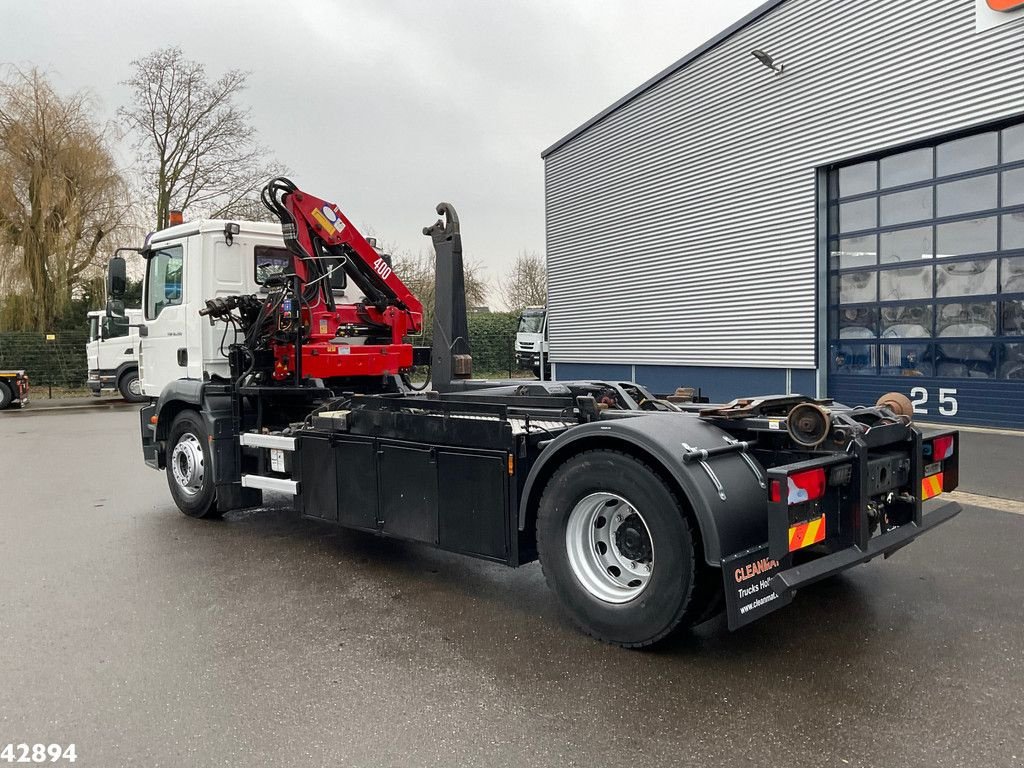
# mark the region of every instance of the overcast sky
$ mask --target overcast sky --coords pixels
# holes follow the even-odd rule
[[[123,85],[131,60],[165,45],[180,45],[187,56],[203,62],[213,77],[234,66],[252,72],[240,101],[249,107],[262,142],[292,171],[293,181],[313,194],[337,202],[357,225],[401,249],[416,251],[428,246],[419,229],[433,220],[433,206],[443,198],[459,210],[466,252],[483,261],[493,278],[521,251],[544,251],[543,149],[760,4],[761,0],[700,1],[572,0],[296,0],[177,0],[159,3],[106,0],[0,0],[0,63],[42,67],[63,92],[87,87],[97,96],[102,117],[111,118],[128,95]]]

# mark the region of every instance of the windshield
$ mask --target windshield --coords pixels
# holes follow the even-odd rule
[[[523,333],[539,333],[543,330],[544,314],[525,314],[520,317],[518,332]]]

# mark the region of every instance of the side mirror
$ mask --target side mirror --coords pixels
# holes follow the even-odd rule
[[[123,257],[115,255],[108,262],[106,286],[107,298],[107,316],[124,316],[124,300],[127,286],[126,263]]]

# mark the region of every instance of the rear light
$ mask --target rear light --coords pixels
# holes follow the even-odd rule
[[[952,456],[954,449],[954,439],[952,435],[936,437],[932,442],[932,461],[939,461],[944,460]]]
[[[816,500],[824,496],[826,485],[826,476],[823,468],[815,468],[787,476],[787,504],[793,505]],[[780,502],[782,497],[781,480],[772,480],[770,484],[770,500],[776,503]]]
[[[824,494],[826,485],[825,471],[822,467],[793,474],[788,477],[788,501],[789,505],[811,501],[821,498]]]

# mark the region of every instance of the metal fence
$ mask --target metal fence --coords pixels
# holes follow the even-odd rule
[[[84,388],[87,377],[86,347],[89,333],[83,330],[58,332],[51,334],[32,332],[0,332],[0,369],[24,369],[29,374],[34,397],[53,396],[53,390],[75,390]],[[517,370],[514,347],[517,317],[503,313],[469,315],[470,342],[473,356],[474,377],[521,377],[530,373]],[[430,344],[429,336],[413,339],[415,344]]]
[[[0,369],[24,369],[29,376],[34,396],[39,398],[44,390],[52,396],[52,389],[80,389],[85,386],[87,371],[86,346],[88,342],[88,331],[83,330],[58,332],[51,334],[32,332],[0,332]]]

